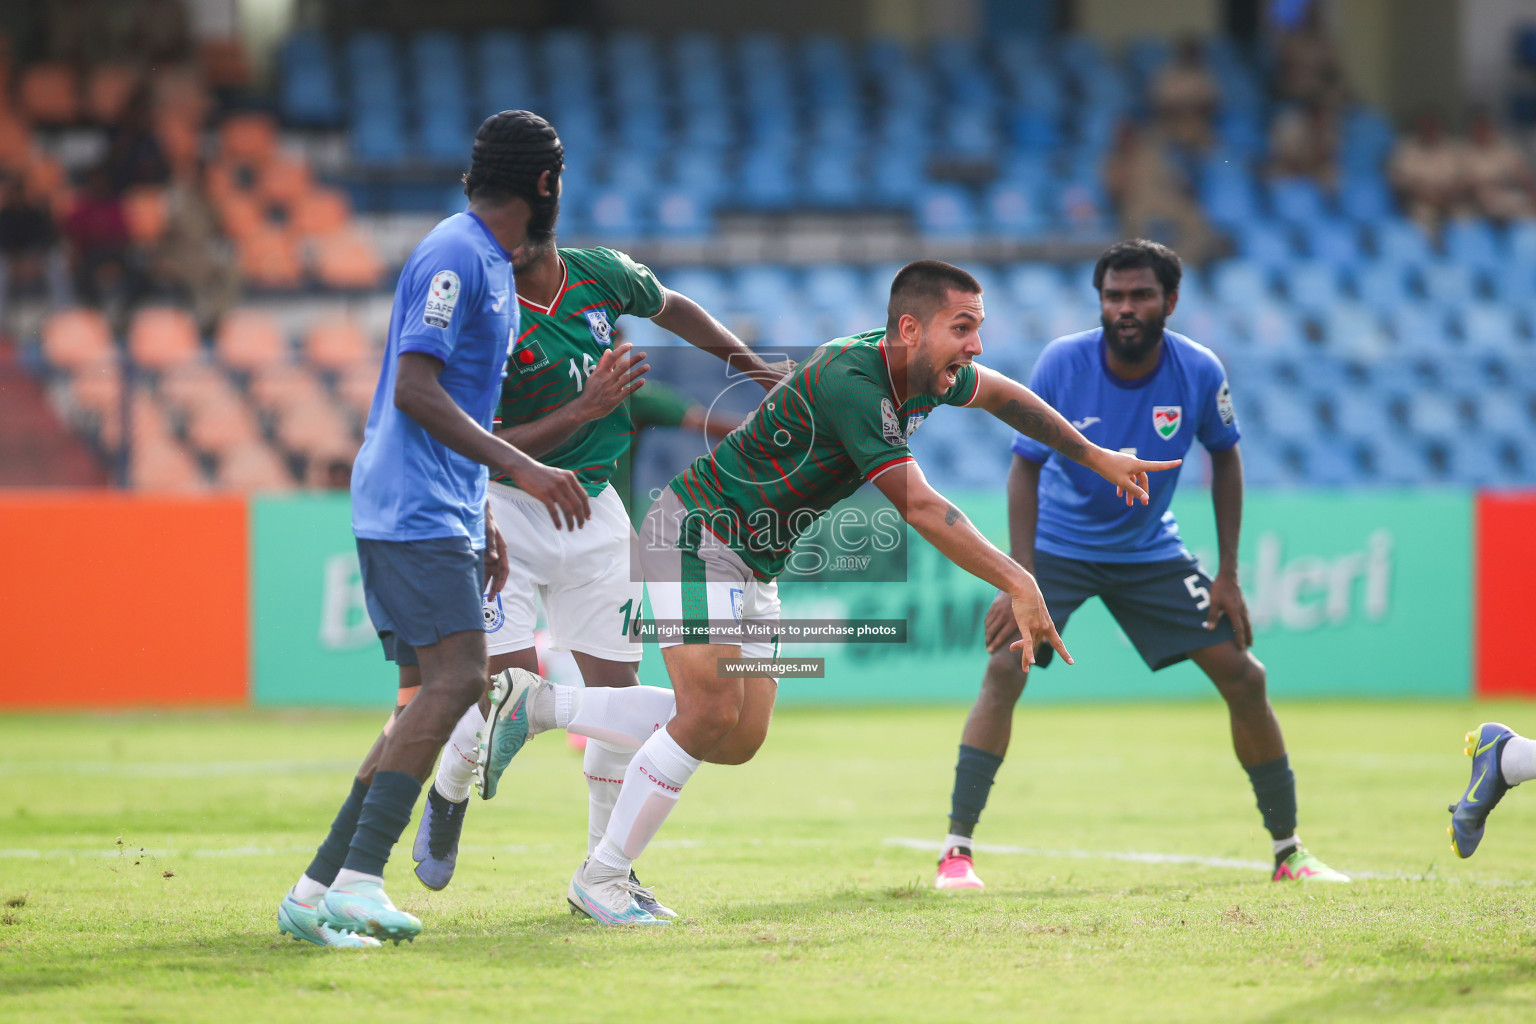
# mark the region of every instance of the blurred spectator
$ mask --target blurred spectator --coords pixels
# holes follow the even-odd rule
[[[1403,206],[1411,217],[1428,231],[1436,231],[1444,219],[1465,212],[1465,181],[1462,148],[1446,136],[1439,116],[1431,111],[1418,115],[1412,135],[1400,138],[1389,160],[1389,176]]]
[[[154,65],[175,64],[189,59],[193,53],[189,22],[183,0],[139,0],[135,5],[130,33],[132,49],[143,59]]]
[[[1122,235],[1151,238],[1173,246],[1187,262],[1201,263],[1214,255],[1215,238],[1186,181],[1163,150],[1161,144],[1128,122],[1123,122],[1117,130],[1116,138],[1103,170],[1105,185],[1119,212]],[[1169,228],[1175,237],[1169,240]]]
[[[1151,86],[1152,102],[1162,131],[1171,141],[1191,151],[1202,151],[1209,145],[1212,135],[1212,120],[1218,104],[1219,94],[1217,84],[1205,63],[1200,40],[1196,37],[1185,37],[1179,41],[1174,58],[1159,72]]]
[[[1321,3],[1308,4],[1301,22],[1294,27],[1281,33],[1278,51],[1278,66],[1276,76],[1276,91],[1281,99],[1303,104],[1316,104],[1328,109],[1339,110],[1345,99],[1344,79],[1337,51],[1323,24]]]
[[[1340,140],[1340,128],[1336,109],[1316,101],[1307,101],[1289,106],[1276,117],[1271,129],[1270,148],[1271,157],[1270,170],[1276,177],[1307,177],[1330,189],[1335,186],[1337,179],[1337,157]]]
[[[1536,177],[1526,156],[1510,138],[1500,131],[1489,112],[1480,111],[1474,114],[1470,127],[1468,143],[1463,149],[1463,171],[1471,210],[1478,215],[1499,221],[1506,221],[1536,217]]]
[[[96,305],[122,305],[128,300],[132,278],[127,224],[122,199],[113,189],[108,165],[102,164],[89,171],[65,224],[65,233],[72,247],[77,285],[85,300]]]
[[[141,80],[135,87],[123,110],[121,120],[109,130],[109,160],[114,190],[122,191],[135,185],[165,183],[169,175],[167,160],[154,128],[153,89],[148,80]]]
[[[62,248],[51,209],[47,203],[28,195],[20,182],[0,177],[0,323],[4,323],[4,309],[12,284],[43,284],[54,308],[70,305],[70,289],[67,259]]]
[[[325,460],[324,465],[319,467],[319,474],[318,486],[332,491],[350,491],[352,465],[350,461],[344,458],[336,457]]]
[[[216,215],[207,197],[201,176],[195,167],[179,172],[166,194],[166,217],[164,233],[150,255],[150,271],[156,285],[185,295],[201,330],[209,332],[220,317],[240,299],[240,280],[232,255],[221,239]]]

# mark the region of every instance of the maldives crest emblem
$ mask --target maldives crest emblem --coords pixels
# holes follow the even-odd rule
[[[1181,406],[1155,406],[1152,413],[1154,430],[1164,439],[1171,439],[1178,431],[1182,421],[1182,415]]]

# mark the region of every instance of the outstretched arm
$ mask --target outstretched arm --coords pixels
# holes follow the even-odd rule
[[[1222,615],[1226,615],[1234,628],[1236,642],[1241,649],[1253,644],[1252,626],[1245,600],[1238,581],[1238,544],[1241,525],[1243,494],[1243,478],[1241,458],[1238,446],[1234,445],[1223,451],[1211,453],[1212,473],[1212,495],[1219,550],[1219,567],[1212,584],[1207,628],[1214,628]]]
[[[574,529],[590,517],[589,501],[574,473],[541,465],[513,445],[480,427],[446,392],[437,378],[445,365],[437,358],[420,352],[403,352],[398,358],[394,398],[396,408],[417,422],[429,435],[458,454],[509,476],[518,486],[544,503],[558,530],[563,515],[567,528]]]
[[[908,523],[955,565],[1008,593],[1022,640],[1013,646],[1021,650],[1025,668],[1034,663],[1034,651],[1039,644],[1050,643],[1070,665],[1072,659],[1055,628],[1032,574],[989,542],[958,508],[933,489],[914,460],[901,463],[875,477],[874,482]]]
[[[664,303],[662,310],[651,318],[653,323],[675,334],[696,347],[710,352],[770,390],[793,370],[794,363],[787,361],[771,364],[767,363],[701,306],[686,296],[671,289],[663,289]]]
[[[644,352],[632,352],[633,345],[623,341],[603,353],[592,372],[586,377],[576,398],[540,417],[495,431],[497,435],[532,456],[543,456],[587,423],[605,417],[644,384],[643,376],[650,369]]]
[[[1026,387],[988,368],[977,365],[979,380],[976,395],[970,404],[986,410],[1016,430],[1050,447],[1063,456],[1094,471],[1116,486],[1117,494],[1124,494],[1128,506],[1139,498],[1144,505],[1149,503],[1147,472],[1176,468],[1182,460],[1149,461],[1099,447],[1088,440],[1061,415]]]

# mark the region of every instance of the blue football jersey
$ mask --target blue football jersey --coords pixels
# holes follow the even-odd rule
[[[1181,335],[1165,330],[1158,367],[1149,375],[1133,382],[1118,378],[1108,368],[1101,328],[1057,339],[1043,350],[1028,386],[1096,444],[1151,460],[1183,459],[1196,439],[1212,453],[1230,449],[1240,438],[1224,368],[1213,352]],[[1149,474],[1150,504],[1127,507],[1112,485],[1092,471],[1060,456],[1039,442],[1020,434],[1011,445],[1014,453],[1044,465],[1040,480],[1036,548],[1049,554],[1086,561],[1130,563],[1161,561],[1186,554],[1170,506],[1180,469]]]
[[[445,364],[437,380],[457,405],[488,431],[491,427],[511,348],[518,331],[518,307],[509,257],[480,218],[466,212],[444,219],[420,242],[407,261],[397,284],[383,365],[352,476],[353,530],[362,539],[401,541],[466,536],[477,550],[484,546],[487,468],[447,448],[394,406],[398,357],[411,351],[430,355]]]

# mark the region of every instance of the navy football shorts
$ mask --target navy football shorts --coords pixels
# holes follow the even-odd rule
[[[1065,635],[1067,621],[1080,605],[1095,595],[1101,599],[1142,658],[1154,672],[1185,660],[1190,653],[1234,638],[1235,630],[1224,615],[1213,629],[1206,629],[1212,580],[1191,556],[1148,563],[1119,563],[1089,562],[1055,556],[1036,550],[1034,573],[1057,631]],[[1036,651],[1037,665],[1044,668],[1053,659],[1055,651],[1047,644]]]
[[[386,659],[404,667],[418,664],[415,648],[434,644],[450,634],[470,630],[483,631],[484,553],[474,550],[468,538],[456,537],[401,542],[357,539],[357,548],[368,614],[382,642]]]

